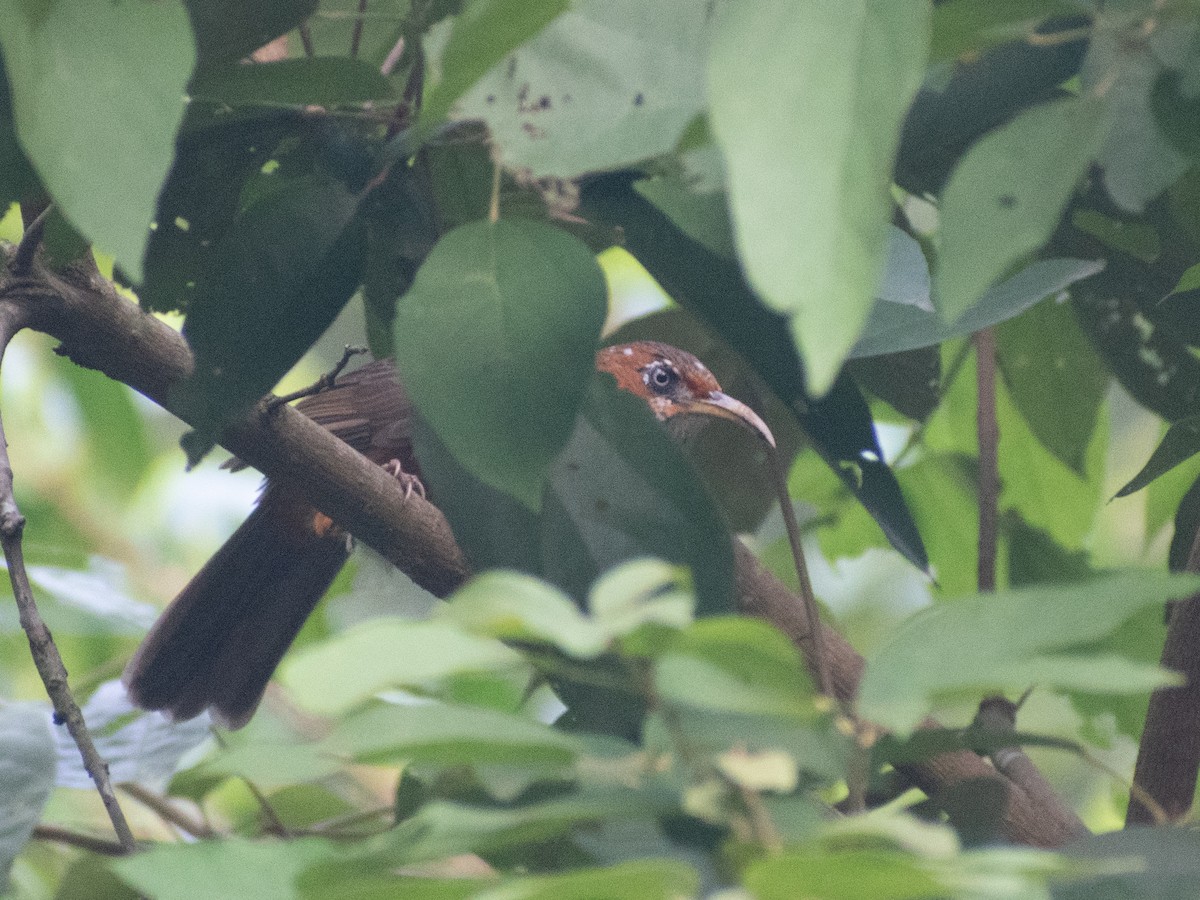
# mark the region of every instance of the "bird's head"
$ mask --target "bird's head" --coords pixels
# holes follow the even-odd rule
[[[615,376],[619,388],[641,397],[649,406],[659,420],[668,423],[674,431],[686,431],[685,420],[690,423],[702,422],[699,416],[721,418],[733,421],[755,432],[773,448],[775,441],[770,429],[756,413],[746,405],[724,393],[714,375],[693,355],[669,345],[653,341],[639,341],[604,348],[597,353],[596,368]]]

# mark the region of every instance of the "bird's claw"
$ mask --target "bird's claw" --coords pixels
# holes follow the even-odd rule
[[[405,500],[411,499],[414,494],[418,495],[422,500],[426,499],[426,489],[419,477],[405,471],[399,459],[391,459],[382,466],[387,473],[399,481],[404,491]]]

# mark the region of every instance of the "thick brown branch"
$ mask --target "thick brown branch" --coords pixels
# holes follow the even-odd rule
[[[1200,593],[1171,604],[1168,630],[1160,660],[1161,667],[1184,674],[1185,685],[1159,689],[1151,695],[1134,774],[1134,783],[1156,801],[1172,822],[1184,818],[1191,808],[1200,770]],[[1154,812],[1131,793],[1125,825],[1155,824]],[[1186,567],[1187,572],[1200,572],[1200,533],[1198,529]]]
[[[897,767],[910,783],[918,787],[935,800],[953,786],[967,780],[983,778],[997,780],[1007,793],[1008,801],[1002,826],[1005,836],[1014,842],[1048,848],[1062,846],[1079,836],[1079,819],[1057,798],[1032,796],[998,774],[986,760],[968,750],[942,754],[926,761]],[[764,619],[784,631],[809,658],[810,644],[804,611],[797,597],[763,567],[748,549],[738,542],[735,546],[739,608],[742,612]],[[842,635],[827,625],[822,625],[825,654],[834,696],[847,703],[854,701],[865,667],[864,660]],[[937,723],[928,719],[926,727],[937,727]]]

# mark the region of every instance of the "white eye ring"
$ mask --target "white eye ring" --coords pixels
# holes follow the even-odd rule
[[[660,394],[665,394],[676,386],[679,381],[679,375],[668,363],[656,362],[647,367],[643,375],[644,383],[653,391]]]

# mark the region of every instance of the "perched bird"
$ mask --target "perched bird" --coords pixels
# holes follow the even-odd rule
[[[349,556],[351,545],[345,532],[286,486],[268,482],[257,508],[167,607],[126,667],[123,679],[133,702],[144,709],[165,711],[179,721],[209,710],[219,722],[234,729],[250,720],[274,671],[304,623]],[[773,446],[775,442],[766,424],[746,405],[723,393],[711,372],[691,354],[659,342],[641,341],[601,349],[596,356],[596,368],[614,376],[620,388],[643,398],[657,417],[679,436],[695,430],[695,424],[715,417],[734,421],[754,431]],[[300,401],[295,407],[379,465],[386,466],[405,481],[407,491],[423,490],[410,439],[413,410],[391,362],[381,359],[340,378],[334,386]]]

